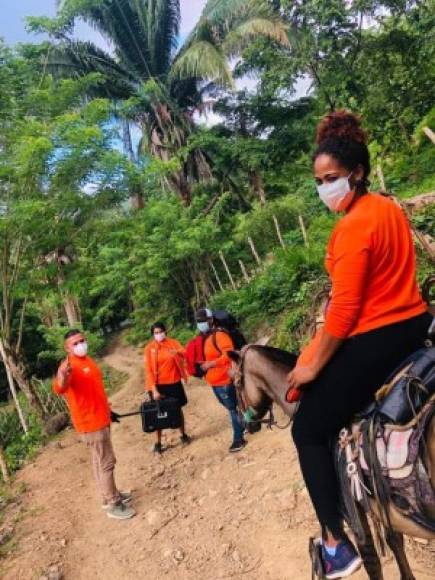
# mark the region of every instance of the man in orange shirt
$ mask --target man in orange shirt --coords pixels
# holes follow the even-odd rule
[[[119,519],[128,519],[135,515],[134,510],[128,505],[131,500],[131,494],[118,491],[114,479],[114,469],[116,460],[111,441],[110,429],[111,419],[111,412],[107,396],[105,391],[101,372],[94,360],[87,356],[87,343],[85,337],[79,330],[74,329],[66,332],[64,345],[68,356],[60,365],[53,383],[53,391],[57,394],[64,396],[70,410],[73,425],[91,452],[94,474],[96,482],[102,496],[103,508],[107,510],[108,517]]]
[[[212,312],[208,309],[204,308],[197,311],[196,316],[196,320],[200,331],[206,333],[203,345],[205,362],[200,366],[205,373],[205,379],[212,388],[214,393],[220,404],[224,406],[228,411],[230,416],[233,432],[233,441],[229,449],[231,453],[240,451],[246,444],[244,437],[244,429],[239,417],[237,406],[237,398],[235,388],[229,375],[229,370],[231,366],[231,362],[226,353],[235,349],[232,339],[228,332],[216,327]]]

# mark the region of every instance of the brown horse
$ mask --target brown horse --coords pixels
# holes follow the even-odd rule
[[[240,352],[228,353],[234,363],[232,372],[238,395],[240,408],[247,422],[261,421],[274,403],[278,404],[291,419],[297,410],[298,403],[289,404],[286,400],[287,386],[287,375],[294,367],[297,357],[285,351],[265,346],[249,345]],[[391,524],[391,528],[385,530],[386,540],[396,559],[401,575],[401,580],[415,580],[405,553],[403,535],[430,540],[435,539],[435,534],[405,517],[389,502],[388,511]],[[377,553],[366,514],[363,509],[359,507],[359,514],[366,539],[365,543],[357,542],[368,575],[371,580],[382,580],[383,576],[381,563]],[[435,416],[431,422],[426,434],[426,463],[433,487],[435,490]],[[380,518],[380,511],[374,500],[370,500],[372,512]]]

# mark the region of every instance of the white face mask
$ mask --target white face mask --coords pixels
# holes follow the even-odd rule
[[[202,333],[206,333],[210,330],[210,326],[208,322],[198,322],[197,325],[198,330]]]
[[[318,193],[320,198],[331,211],[338,212],[345,210],[350,204],[355,194],[352,190],[349,180],[351,174],[347,177],[341,177],[330,183],[318,185],[317,187]]]
[[[88,349],[88,345],[87,342],[82,342],[75,345],[74,344],[73,351],[74,355],[78,356],[79,357],[85,357],[87,354]]]
[[[160,332],[162,333],[158,333],[154,334],[154,337],[157,342],[162,342],[166,337],[166,333],[164,332]]]

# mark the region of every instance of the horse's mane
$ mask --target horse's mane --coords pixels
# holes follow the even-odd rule
[[[294,367],[297,359],[297,355],[284,350],[268,346],[253,345],[251,348],[263,354],[268,360],[288,366],[292,368]]]

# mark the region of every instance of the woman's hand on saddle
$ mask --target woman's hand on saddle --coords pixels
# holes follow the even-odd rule
[[[300,389],[306,384],[311,382],[317,378],[318,372],[316,368],[312,366],[309,365],[305,366],[301,366],[297,367],[287,375],[287,380],[290,388],[295,389]]]

